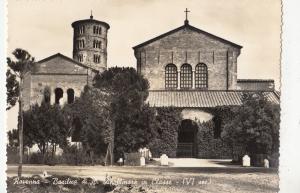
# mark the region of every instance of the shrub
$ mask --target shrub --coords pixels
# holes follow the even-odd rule
[[[41,153],[37,152],[32,153],[29,157],[29,163],[32,164],[44,164],[44,157]]]
[[[197,134],[198,142],[198,157],[210,159],[218,158],[227,159],[232,157],[231,150],[223,141],[221,138],[215,138],[214,133],[214,127],[215,127],[214,123],[211,119],[210,121],[201,123],[202,122],[198,122],[199,129]]]
[[[262,93],[254,93],[244,94],[242,99],[243,105],[231,109],[231,119],[228,120],[224,126],[222,136],[229,146],[233,147],[238,146],[242,147],[251,158],[253,164],[257,166],[263,165],[263,159],[268,157],[279,152],[279,131],[280,113],[280,109],[279,105],[274,104],[270,103]],[[243,156],[242,154],[239,156]]]
[[[155,137],[149,144],[149,148],[153,155],[153,157],[160,157],[161,154],[165,154],[169,157],[176,157],[177,146],[178,138],[178,127],[182,119],[181,115],[181,111],[172,107],[167,107],[165,108],[157,108],[157,113],[155,121],[155,127],[157,135]]]
[[[141,156],[139,152],[135,152],[137,153],[125,153],[124,156],[124,163],[125,165],[134,166],[139,166],[140,164],[140,160]]]
[[[72,145],[64,148],[64,150],[61,156],[56,156],[56,159],[57,163],[63,164],[76,165],[81,165],[85,164],[89,165],[98,164],[104,165],[104,157],[101,155],[93,154],[91,157],[84,148],[78,148],[77,146],[73,145]]]
[[[62,154],[62,162],[63,162],[70,165],[80,165],[86,163],[87,161],[86,159],[88,158],[85,151],[81,148],[79,148],[74,145],[73,145],[65,148]]]
[[[7,164],[15,164],[19,162],[19,152],[17,147],[15,147],[7,146]]]

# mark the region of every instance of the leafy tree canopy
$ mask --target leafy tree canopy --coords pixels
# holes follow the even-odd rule
[[[48,144],[59,144],[62,148],[66,143],[66,137],[68,134],[68,128],[64,120],[64,115],[63,117],[62,111],[59,105],[55,105],[53,106],[42,102],[41,106],[37,105],[33,105],[28,111],[24,112],[24,136],[29,140],[33,142],[31,143],[37,144],[42,154],[46,153],[48,148]]]
[[[7,106],[6,110],[8,110],[14,106],[18,100],[20,95],[20,81],[23,81],[23,79],[26,75],[33,67],[34,59],[27,51],[19,48],[18,48],[13,51],[14,60],[9,57],[7,59],[8,71],[7,69],[6,76],[7,97]]]
[[[105,146],[109,143],[111,135],[111,131],[110,108],[109,104],[110,99],[107,93],[96,88],[86,86],[80,97],[75,100],[74,103],[65,105],[64,109],[63,109],[65,121],[71,129],[70,134],[76,131],[75,130],[76,124],[80,124],[80,141],[89,149],[99,154],[102,154],[106,151]]]
[[[253,93],[249,94],[244,94],[242,100],[243,104],[239,107],[233,107],[231,113],[233,118],[227,121],[225,125],[222,133],[222,137],[232,146],[238,145],[244,147],[246,151],[250,154],[270,154],[278,152],[279,146],[279,132],[280,112],[279,105],[273,104],[266,99],[262,93]]]
[[[111,111],[111,117],[114,123],[114,133],[115,135],[114,140],[117,156],[121,156],[125,152],[130,152],[137,151],[139,148],[148,144],[152,134],[151,129],[151,125],[154,115],[154,111],[150,109],[148,105],[145,105],[145,101],[148,95],[149,82],[132,68],[122,68],[114,67],[116,68],[111,68],[96,76],[94,85],[95,87],[108,93],[111,99],[110,103]]]

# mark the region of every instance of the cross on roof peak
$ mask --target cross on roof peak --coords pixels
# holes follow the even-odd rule
[[[90,19],[93,19],[92,9],[91,12]]]
[[[186,8],[184,12],[185,12],[185,17],[186,15],[185,21],[184,23],[186,24],[184,25],[188,25],[189,21],[188,20],[188,14],[190,11]]]

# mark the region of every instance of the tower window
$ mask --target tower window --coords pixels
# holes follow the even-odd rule
[[[94,40],[93,43],[93,48],[101,48],[102,46],[102,42],[97,40]]]
[[[201,63],[197,65],[195,69],[195,88],[200,89],[206,89],[208,86],[208,75],[207,66],[203,63]]]
[[[85,26],[80,26],[79,29],[79,34],[84,34],[85,32]]]
[[[187,89],[192,88],[192,69],[191,65],[187,64],[183,64],[181,67],[180,78],[180,85],[182,89]]]
[[[83,55],[81,54],[78,55],[78,60],[79,62],[83,62]]]
[[[77,43],[77,48],[84,48],[85,46],[84,40],[78,40]]]
[[[96,34],[101,34],[102,29],[100,28],[102,27],[97,26],[93,26],[93,33]]]
[[[165,85],[166,89],[176,89],[177,87],[177,67],[173,64],[168,64],[165,69]]]
[[[96,63],[100,63],[100,55],[94,54],[94,62]]]

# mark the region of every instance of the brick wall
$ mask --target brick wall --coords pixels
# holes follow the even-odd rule
[[[275,80],[270,80],[252,79],[239,79],[237,82],[237,89],[242,90],[248,90],[265,91],[274,91],[275,86],[274,81]]]
[[[75,63],[67,59],[60,55],[56,56],[50,56],[49,58],[35,64],[34,71],[25,78],[24,85],[24,109],[27,110],[32,105],[36,103],[40,104],[44,98],[44,91],[45,87],[50,88],[51,94],[51,104],[55,103],[55,89],[60,87],[63,91],[63,97],[60,102],[62,104],[67,102],[67,89],[73,89],[75,97],[79,97],[84,87],[87,83],[91,84],[94,76],[95,72],[91,71],[86,68]],[[89,74],[87,77],[87,71]]]
[[[44,95],[44,89],[45,87],[49,87],[51,92],[51,103],[52,105],[55,101],[55,92],[54,92],[56,88],[60,88],[64,91],[63,92],[62,104],[67,102],[67,89],[73,89],[76,97],[79,97],[83,89],[87,82],[87,77],[83,75],[68,75],[70,76],[62,75],[32,75],[31,78],[31,84],[30,103],[31,105],[36,103],[40,104],[42,102]]]
[[[108,27],[105,23],[90,19],[91,20],[85,20],[74,22],[72,26],[73,26],[74,30],[73,47],[73,59],[82,63],[86,65],[94,68],[98,70],[102,69],[106,69],[107,65],[107,39]],[[99,48],[94,48],[93,44],[95,39],[96,40],[101,42],[101,47]],[[100,55],[100,62],[95,64],[94,60],[94,54],[99,55]],[[84,41],[84,47],[82,48],[78,47],[77,43],[80,39]],[[96,34],[93,30],[94,26],[96,26],[101,29],[101,33]],[[84,33],[79,33],[79,28],[81,27],[84,26]],[[79,61],[78,55],[82,55],[83,57],[83,61]]]
[[[137,60],[137,70],[149,80],[150,84],[150,89],[154,90],[159,89],[165,89],[165,66],[170,63],[176,64],[178,72],[183,63],[189,63],[195,71],[195,66],[199,63],[205,63],[208,68],[208,90],[217,90],[236,89],[237,69],[237,58],[239,54],[239,49],[231,45],[197,32],[188,28],[184,28],[174,33],[138,48],[135,49],[135,56]]]

